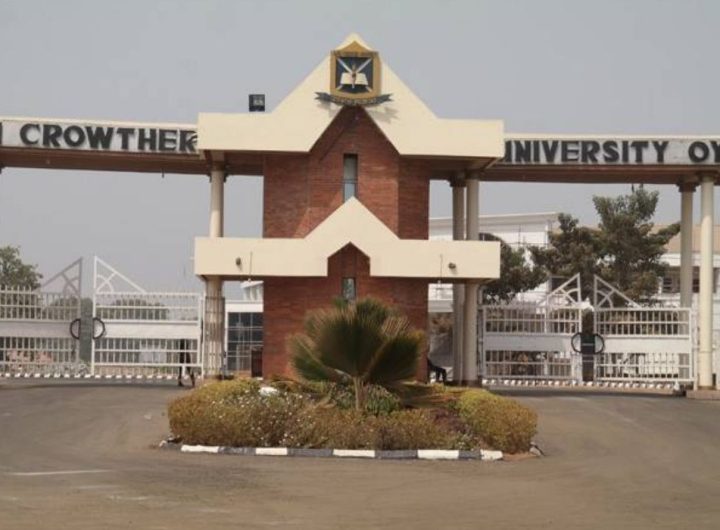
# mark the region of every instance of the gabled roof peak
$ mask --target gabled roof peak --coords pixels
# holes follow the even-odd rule
[[[384,60],[379,60],[378,78],[381,82],[378,88],[387,97],[371,98],[363,104],[368,114],[401,156],[465,159],[470,169],[484,166],[487,162],[504,156],[503,122],[496,120],[463,120],[438,118],[395,74]],[[326,93],[335,82],[331,78],[331,52],[271,113],[199,114],[197,147],[200,151],[271,152],[294,152],[307,153],[345,105],[343,101],[319,98],[318,94]],[[358,45],[369,47],[359,35],[351,32],[339,47]]]
[[[341,49],[346,47],[354,43],[356,43],[364,47],[364,48],[372,50],[372,49],[362,38],[359,34],[355,33],[350,33],[337,47],[336,49]]]

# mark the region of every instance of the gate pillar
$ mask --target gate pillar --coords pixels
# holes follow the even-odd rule
[[[713,388],[713,301],[714,279],[713,261],[714,256],[713,247],[714,212],[714,189],[716,173],[712,172],[704,172],[700,174],[701,186],[700,282],[699,305],[699,345],[697,387],[701,390]]]
[[[680,275],[680,303],[681,307],[688,307],[692,308],[693,286],[693,204],[693,196],[696,186],[696,182],[683,182],[678,185],[681,195],[681,232]]]
[[[453,382],[459,382],[463,380],[463,321],[464,285],[460,283],[453,283],[453,328],[452,341],[453,363]],[[452,195],[453,240],[463,240],[465,237],[465,180],[464,173],[460,172],[451,181]]]
[[[463,370],[462,379],[464,384],[471,385],[478,385],[478,352],[477,329],[478,295],[479,285],[475,282],[467,282],[465,286],[465,295],[463,325]],[[467,195],[466,222],[466,240],[479,240],[479,181],[477,175],[473,175],[467,179],[466,190]]]
[[[225,303],[223,295],[223,283],[222,278],[213,276],[205,279],[206,292],[204,314],[203,345],[203,376],[208,377],[218,376],[223,370],[224,362],[225,322]],[[214,238],[224,237],[224,186],[226,178],[224,163],[213,163],[210,175],[210,212],[209,237]]]

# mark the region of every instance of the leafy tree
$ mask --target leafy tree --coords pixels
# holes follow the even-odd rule
[[[532,248],[531,252],[535,263],[550,274],[567,278],[580,272],[583,295],[588,296],[592,291],[593,275],[597,275],[614,285],[632,299],[642,302],[650,303],[657,292],[659,280],[666,268],[661,259],[668,241],[679,232],[679,224],[674,224],[656,231],[652,220],[658,203],[658,193],[648,191],[641,187],[628,194],[615,197],[594,197],[593,202],[600,219],[598,228],[580,227],[577,219],[567,214],[559,215],[559,232],[551,233],[549,248]]]
[[[501,242],[501,256],[500,277],[486,284],[482,291],[483,303],[490,303],[509,302],[519,293],[531,290],[548,280],[546,269],[535,265],[526,258],[526,250],[522,248],[514,249],[498,237],[486,234],[484,240],[495,240]]]
[[[39,288],[42,275],[37,270],[37,266],[24,263],[20,256],[20,251],[19,247],[11,246],[0,247],[0,287],[35,289]]]
[[[290,348],[293,353],[292,364],[298,375],[306,381],[327,381],[348,385],[353,388],[356,410],[364,410],[368,386],[377,385],[393,390],[416,375],[424,334],[420,331],[412,329],[407,318],[398,314],[388,306],[376,300],[368,298],[359,300],[355,303],[337,302],[334,308],[317,310],[309,313],[305,321],[305,332],[292,336],[289,340]]]
[[[614,198],[606,197],[594,197],[593,201],[600,220],[598,236],[603,253],[600,265],[600,276],[624,292],[629,298],[642,302],[651,302],[657,292],[659,280],[667,268],[662,259],[667,243],[680,231],[680,225],[676,223],[662,229],[655,229],[652,221],[658,202],[658,192],[649,192],[641,187],[628,194]]]
[[[577,219],[568,214],[560,214],[558,218],[559,224],[559,231],[549,233],[549,244],[547,248],[537,247],[530,248],[532,259],[536,265],[546,270],[549,275],[569,278],[580,272],[582,294],[586,295],[590,293],[593,287],[593,275],[600,274],[600,260],[603,254],[603,250],[597,229],[580,226]]]

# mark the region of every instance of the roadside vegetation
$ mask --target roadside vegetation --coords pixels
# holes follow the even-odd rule
[[[352,304],[341,302],[333,308],[310,312],[306,318],[305,333],[289,338],[297,379],[278,379],[267,383],[246,379],[210,383],[172,402],[168,410],[171,432],[185,444],[257,447],[334,448],[392,450],[432,448],[437,449],[495,449],[510,453],[527,452],[537,427],[537,413],[518,402],[480,389],[454,388],[415,382],[424,339],[423,333],[411,328],[406,318],[378,301],[366,299]]]

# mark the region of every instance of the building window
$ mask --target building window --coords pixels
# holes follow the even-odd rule
[[[358,157],[354,154],[346,154],[344,157],[343,190],[343,201],[347,201],[350,197],[355,197],[357,192],[358,166]]]
[[[230,372],[252,372],[252,365],[253,355],[262,351],[263,341],[263,312],[229,312],[228,316],[227,333],[227,367]]]
[[[349,302],[354,302],[356,299],[356,283],[355,278],[342,278],[342,298]]]

